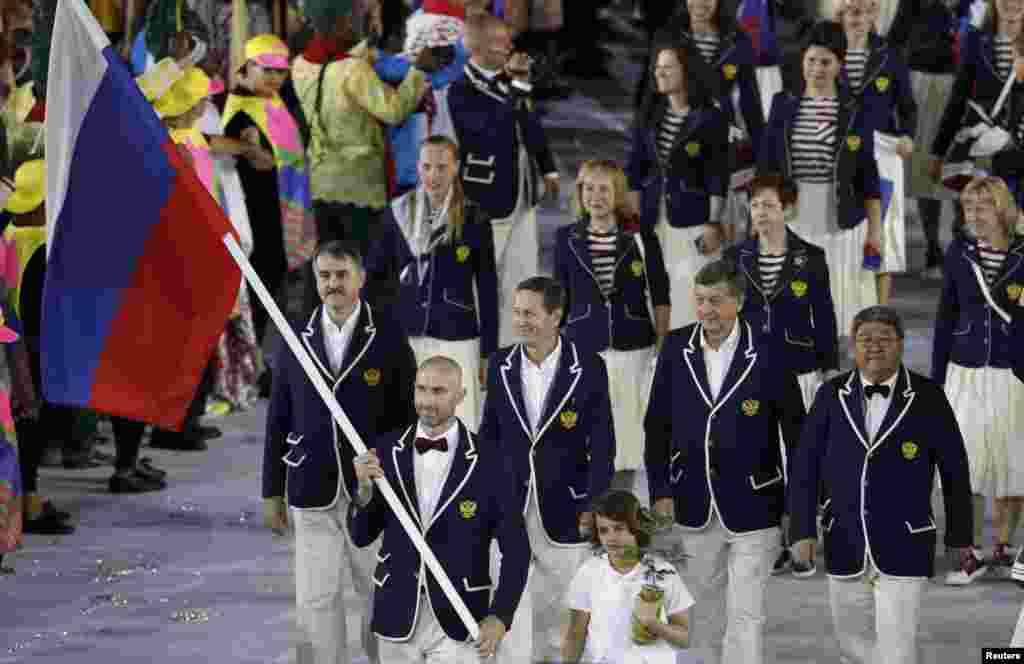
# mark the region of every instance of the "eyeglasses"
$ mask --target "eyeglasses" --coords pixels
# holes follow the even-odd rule
[[[892,345],[898,342],[900,339],[894,336],[886,336],[882,337],[856,337],[855,340],[856,345],[862,348],[875,347],[879,347],[884,348]]]

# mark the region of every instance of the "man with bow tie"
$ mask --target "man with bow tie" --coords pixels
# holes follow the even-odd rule
[[[525,524],[512,496],[513,489],[499,449],[483,446],[454,413],[465,395],[460,364],[445,356],[433,356],[420,365],[415,384],[415,405],[419,420],[416,425],[381,438],[379,446],[354,460],[360,490],[348,517],[354,545],[364,547],[383,537],[373,581],[375,585],[371,628],[380,638],[380,660],[386,664],[430,662],[440,664],[470,664],[495,655],[512,622],[526,583],[531,554]],[[389,506],[375,490],[370,480],[384,476],[395,490],[470,612],[479,623],[480,637],[476,644],[468,643],[468,631]],[[491,542],[496,540],[505,554],[495,593],[489,570]]]
[[[562,638],[561,629],[570,616],[564,601],[571,580],[588,553],[589,529],[593,527],[592,501],[609,489],[614,472],[615,444],[607,369],[597,353],[586,352],[559,332],[566,305],[566,291],[557,280],[538,276],[520,282],[512,301],[512,319],[523,343],[499,349],[489,361],[487,394],[480,430],[481,445],[501,450],[507,474],[514,479],[515,504],[525,516],[533,557],[528,590],[514,644],[508,644],[518,657],[540,661],[558,660]],[[506,554],[502,547],[500,565],[504,567]]]
[[[903,366],[904,329],[900,317],[890,308],[877,306],[858,312],[851,327],[856,369],[826,382],[819,390],[791,463],[788,505],[797,559],[813,561],[816,539],[816,515],[820,489],[826,499],[822,517],[833,619],[843,661],[853,663],[915,664],[919,662],[916,643],[922,590],[934,572],[936,526],[930,505],[936,467],[940,473],[946,513],[946,545],[959,556],[971,544],[973,515],[967,455],[956,418],[941,386]]]
[[[658,357],[645,424],[646,444],[645,459],[654,511],[674,519],[685,530],[684,543],[689,556],[685,574],[698,599],[693,624],[694,646],[701,649],[707,664],[738,662],[760,664],[764,659],[765,587],[780,547],[780,521],[784,506],[785,475],[779,436],[790,449],[799,438],[805,413],[799,383],[780,353],[765,345],[739,314],[745,293],[744,277],[732,261],[720,260],[705,265],[695,276],[694,297],[698,322],[669,333]]]
[[[326,664],[348,663],[345,598],[348,568],[357,594],[369,604],[373,550],[355,551],[345,531],[345,514],[356,487],[352,448],[295,356],[282,345],[268,410],[262,489],[267,525],[279,534],[288,531],[289,507],[294,524],[297,619],[302,639],[299,645],[299,661]],[[381,317],[359,294],[366,276],[358,246],[353,240],[333,240],[318,246],[312,261],[317,288],[322,301],[305,324],[296,326],[296,334],[363,441],[372,443],[379,435],[414,422],[412,386],[416,367],[408,339],[398,324]],[[362,644],[372,662],[376,660],[376,640],[369,631],[368,611],[364,611]]]

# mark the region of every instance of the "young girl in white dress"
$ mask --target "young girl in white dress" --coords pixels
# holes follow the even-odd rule
[[[689,661],[685,650],[689,642],[688,608],[695,602],[673,565],[662,558],[644,551],[650,546],[654,523],[650,514],[629,491],[612,490],[594,502],[595,526],[592,532],[592,542],[601,551],[581,566],[570,585],[567,600],[570,616],[569,628],[563,643],[561,654],[563,662],[587,662],[591,664],[674,664]]]

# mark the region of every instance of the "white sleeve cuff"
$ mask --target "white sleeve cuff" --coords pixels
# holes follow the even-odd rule
[[[528,83],[515,79],[511,80],[511,86],[515,88],[524,93],[528,93],[532,92],[532,85]]]

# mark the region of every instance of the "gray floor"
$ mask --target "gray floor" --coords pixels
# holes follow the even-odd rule
[[[82,471],[43,469],[42,485],[59,505],[72,511],[80,527],[74,536],[59,538],[28,536],[24,550],[4,560],[14,571],[0,577],[0,662],[104,663],[175,662],[261,663],[295,661],[290,649],[293,618],[289,543],[262,530],[259,475],[265,406],[218,422],[226,433],[205,453],[177,453],[146,449],[157,465],[170,471],[170,488],[165,492],[134,497],[112,497],[104,488],[110,469]],[[981,647],[1008,644],[1024,592],[1008,581],[987,578],[966,589],[951,589],[933,582],[924,596],[921,622],[922,664],[979,662]],[[628,141],[624,132],[631,118],[627,88],[637,73],[636,48],[612,45],[620,57],[615,66],[615,80],[582,83],[578,96],[548,106],[548,130],[562,169],[565,195],[570,191],[577,163],[584,157],[624,158]],[[766,642],[770,663],[836,662],[824,577],[805,580],[783,577],[770,581]],[[938,287],[909,276],[897,279],[894,304],[906,317],[909,329],[908,362],[912,368],[927,372]],[[908,229],[912,269],[919,269],[923,258],[920,230],[912,223]],[[551,231],[570,217],[545,211],[541,217],[549,250]],[[640,496],[647,495],[642,475],[636,487]]]

